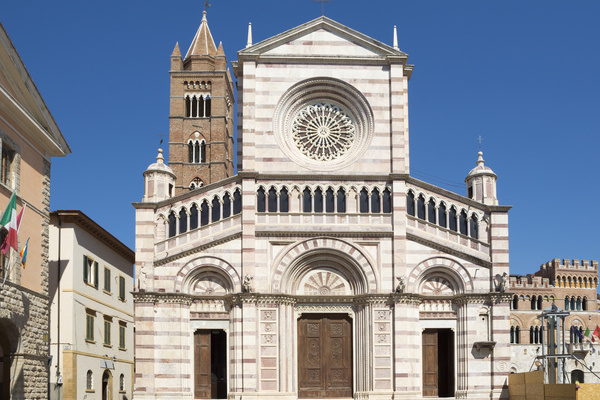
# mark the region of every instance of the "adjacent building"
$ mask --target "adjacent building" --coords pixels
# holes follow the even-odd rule
[[[51,311],[50,350],[51,354],[50,377],[51,399],[102,399],[125,400],[132,399],[134,362],[133,322],[133,278],[134,252],[79,210],[60,210],[51,212],[50,241],[50,291]]]
[[[48,311],[48,266],[50,205],[50,174],[52,157],[62,157],[70,153],[69,147],[3,26],[0,27],[0,210],[5,210],[13,193],[16,193],[17,213],[26,207],[19,231],[19,250],[29,239],[26,263],[24,266],[18,253],[14,251],[6,257],[0,255],[0,397],[4,399],[44,399],[48,397],[48,338],[49,330]]]
[[[216,47],[205,15],[185,57],[177,44],[171,56],[169,165],[165,163],[162,150],[144,173],[144,196],[136,208],[136,289],[134,293],[136,375],[134,395],[135,399],[294,399],[303,398],[410,399],[446,397],[476,399],[508,399],[507,378],[510,368],[510,296],[505,292],[509,268],[508,243],[508,206],[498,205],[495,174],[485,163],[481,152],[467,177],[465,197],[410,176],[408,116],[408,85],[413,69],[394,36],[390,46],[323,16],[255,44],[249,31],[247,46],[233,63],[234,86],[221,45]],[[233,142],[233,91],[237,91],[237,143]],[[237,150],[237,176],[231,167]]]
[[[554,259],[540,266],[539,271],[525,276],[511,275],[509,291],[513,293],[511,304],[510,336],[511,348],[511,372],[526,372],[538,369],[541,365],[541,360],[536,357],[548,352],[542,347],[548,344],[548,329],[542,323],[540,316],[543,310],[554,305],[571,314],[565,318],[565,332],[566,350],[574,356],[566,361],[567,376],[571,382],[600,382],[600,344],[598,340],[592,341],[590,336],[600,324],[599,302],[597,298],[598,278],[598,261]],[[584,335],[589,329],[589,335]]]

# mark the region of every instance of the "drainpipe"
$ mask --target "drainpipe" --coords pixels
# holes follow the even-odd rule
[[[60,320],[61,315],[60,298],[60,289],[61,267],[61,230],[62,224],[61,220],[60,213],[57,212],[58,224],[58,257],[57,280],[57,323],[56,327],[57,331],[57,353],[56,351],[57,359],[57,369],[56,373],[57,377],[57,386],[58,384],[58,380],[60,377]],[[61,398],[59,395],[59,399]]]

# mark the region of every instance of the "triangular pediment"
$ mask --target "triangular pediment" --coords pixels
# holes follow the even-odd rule
[[[297,58],[310,57],[357,58],[361,59],[368,58],[382,59],[389,58],[397,58],[406,59],[408,55],[386,44],[376,40],[326,17],[320,17],[302,25],[277,35],[246,48],[238,53],[240,57],[248,56],[269,57],[290,57]]]

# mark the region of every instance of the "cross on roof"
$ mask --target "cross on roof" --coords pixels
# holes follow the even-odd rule
[[[211,4],[207,1],[209,0],[204,0],[203,3],[204,11],[207,11],[205,10],[211,6]]]
[[[313,0],[314,3],[321,3],[322,7],[322,16],[324,16],[324,3],[330,3],[333,1],[331,0]]]
[[[480,134],[477,139],[479,143],[479,151],[481,151],[481,144],[483,140],[483,139]]]
[[[163,141],[163,137],[162,139],[163,134],[161,133],[160,133],[157,135],[160,139],[159,146],[162,145]]]

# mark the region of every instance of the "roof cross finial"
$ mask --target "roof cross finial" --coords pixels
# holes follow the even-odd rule
[[[157,136],[160,138],[159,147],[162,145],[163,141],[163,134],[161,133],[160,132]]]
[[[209,0],[204,0],[203,3],[203,11],[206,12],[206,9],[210,7],[212,5],[207,1]]]
[[[483,140],[483,139],[480,134],[477,139],[479,143],[479,151],[481,151],[481,144]]]
[[[314,3],[321,3],[322,9],[322,16],[324,16],[324,3],[330,3],[333,1],[331,0],[313,0]]]

